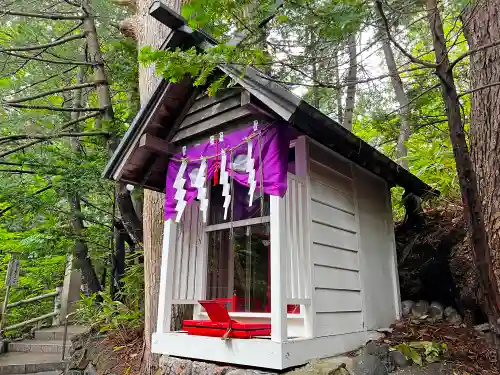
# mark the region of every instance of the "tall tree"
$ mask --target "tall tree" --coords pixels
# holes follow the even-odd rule
[[[498,170],[500,159],[500,73],[498,62],[500,58],[500,26],[498,22],[498,16],[500,12],[500,0],[487,0],[480,2],[473,0],[462,20],[470,50],[479,52],[470,55],[470,66],[471,88],[468,93],[472,93],[471,108],[470,145],[472,159],[477,177],[478,190],[482,200],[482,211],[487,234],[488,245],[491,250],[494,271],[497,285],[500,285],[500,177]]]
[[[347,44],[349,59],[349,65],[348,72],[346,80],[347,87],[346,88],[346,100],[344,108],[344,112],[342,125],[348,130],[352,130],[353,121],[355,104],[357,74],[358,70],[358,57],[356,36],[355,32],[348,36]]]
[[[145,328],[144,332],[145,344],[145,350],[141,367],[141,374],[154,374],[158,366],[158,355],[151,353],[151,338],[156,328],[158,307],[160,268],[162,252],[162,243],[164,222],[163,218],[164,200],[164,194],[148,190],[144,190],[143,218],[144,228],[144,264],[145,286]],[[137,9],[138,29],[136,33],[139,47],[151,46],[158,49],[166,38],[170,30],[149,15],[149,9],[154,0],[137,0]],[[141,66],[139,70],[139,88],[141,103],[146,104],[160,78],[155,74],[153,67],[146,68]],[[169,0],[165,3],[174,10],[180,13],[183,0]]]
[[[479,274],[480,284],[484,297],[484,309],[488,316],[490,323],[496,325],[499,316],[500,296],[496,280],[493,274],[490,249],[488,245],[485,227],[482,214],[482,204],[477,187],[477,178],[473,166],[465,136],[464,125],[461,114],[459,96],[455,80],[453,69],[459,62],[471,54],[471,50],[451,62],[439,6],[436,0],[426,0],[427,19],[434,49],[435,59],[435,64],[418,58],[407,51],[392,37],[388,20],[384,13],[382,0],[376,0],[377,7],[389,39],[411,62],[433,70],[439,79],[443,98],[445,105],[450,138],[455,159],[464,212],[469,228],[474,261]]]
[[[380,32],[382,48],[387,68],[390,74],[391,82],[399,107],[400,119],[401,123],[396,148],[396,156],[399,164],[406,169],[408,169],[408,162],[406,158],[408,151],[406,144],[410,136],[411,129],[410,120],[410,108],[408,95],[405,91],[401,77],[397,67],[392,46],[387,36],[385,26],[381,22]]]

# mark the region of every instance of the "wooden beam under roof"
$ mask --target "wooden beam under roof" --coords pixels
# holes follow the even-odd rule
[[[140,138],[138,148],[143,148],[147,150],[158,154],[167,156],[172,155],[179,152],[178,148],[171,143],[163,139],[159,138],[145,132]]]

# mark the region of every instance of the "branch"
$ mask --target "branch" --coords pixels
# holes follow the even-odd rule
[[[45,136],[44,138],[40,138],[28,143],[7,151],[0,154],[0,159],[14,153],[20,151],[37,144],[44,142],[44,141],[65,136],[93,136],[100,135],[109,136],[109,133],[105,132],[89,132],[87,133],[66,133],[73,135],[60,135],[65,133],[60,133],[59,135],[51,136]],[[35,136],[30,136],[30,138],[35,138]]]
[[[34,45],[15,48],[0,49],[0,52],[27,51],[37,50],[41,49],[53,47],[59,45],[75,40],[85,38],[85,34],[76,34],[50,43],[38,45]]]
[[[480,52],[486,49],[494,47],[500,45],[500,40],[496,41],[473,49],[470,49],[466,52],[461,55],[452,62],[449,69],[451,70],[461,61],[467,57],[475,53]]]
[[[36,174],[37,172],[30,170],[25,170],[7,169],[0,169],[0,172],[10,173],[19,174]]]
[[[38,61],[53,64],[74,65],[92,66],[95,64],[88,62],[82,61],[60,60],[52,60],[41,58],[36,56],[24,55],[11,52],[3,50],[0,50],[0,52],[4,53],[8,55],[25,59]]]
[[[74,90],[90,87],[92,87],[100,83],[102,83],[102,81],[94,81],[96,82],[92,82],[75,85],[62,88],[48,91],[28,97],[20,98],[6,101],[7,104],[11,104],[20,103],[36,99],[55,94]]]
[[[495,82],[488,84],[472,89],[465,91],[459,94],[458,97],[460,97],[471,94],[478,91],[492,87],[500,85],[500,82]]]
[[[18,90],[12,93],[11,95],[15,95],[30,88],[42,83],[44,83],[54,78],[59,77],[75,69],[77,67],[75,66],[69,68],[62,72],[59,72],[53,75],[34,82],[30,84],[25,86],[21,86]]]
[[[42,193],[52,188],[53,186],[51,185],[49,185],[39,190],[34,192],[34,193],[27,197],[32,197]],[[1,210],[0,212],[0,216],[1,216],[14,207],[13,205],[8,207],[7,207]]]
[[[438,64],[431,63],[417,58],[403,48],[393,37],[390,31],[390,27],[386,16],[383,10],[382,1],[380,0],[376,0],[376,6],[385,27],[388,39],[412,62],[418,64],[422,65],[429,68],[436,68]]]
[[[68,137],[94,136],[108,136],[111,134],[108,132],[97,131],[99,132],[80,132],[74,133],[70,132],[66,132],[50,135],[41,135],[25,134],[15,135],[0,137],[0,141],[10,140],[31,139],[45,140],[57,138]]]
[[[72,120],[61,125],[60,129],[63,130],[75,124],[85,120],[99,116],[101,114],[100,112],[96,112],[85,116],[79,117],[78,119]]]
[[[62,14],[42,13],[34,13],[14,11],[1,11],[0,16],[4,15],[8,15],[25,17],[38,18],[54,20],[81,20],[85,17],[82,15],[66,15]]]
[[[398,112],[402,109],[416,101],[423,96],[435,89],[440,87],[440,85],[442,84],[438,83],[426,89],[418,95],[413,98],[407,102],[406,106],[399,107],[396,109],[386,114],[385,117],[386,118],[392,114]]]
[[[103,112],[107,109],[105,108],[83,108],[61,107],[48,106],[38,105],[18,104],[12,103],[12,104],[7,102],[5,105],[16,108],[21,108],[30,109],[37,110],[35,109],[46,110],[66,112],[93,112],[97,111],[99,112]]]

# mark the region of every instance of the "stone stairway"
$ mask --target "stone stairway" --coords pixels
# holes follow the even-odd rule
[[[64,332],[64,327],[51,327],[36,331],[34,339],[30,340],[15,341],[8,344],[8,352],[0,355],[0,375],[25,374],[50,375],[59,375],[65,367],[65,363],[62,359]],[[75,326],[68,326],[68,339],[66,345],[66,354],[68,354],[71,343],[71,338],[80,333],[85,332],[85,327]]]

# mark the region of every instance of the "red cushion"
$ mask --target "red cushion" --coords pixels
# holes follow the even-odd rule
[[[269,336],[271,333],[271,324],[265,323],[240,323],[231,319],[224,305],[216,301],[198,301],[205,308],[210,320],[183,320],[183,330],[188,332],[191,335],[196,335],[216,337],[247,338],[258,336]]]

